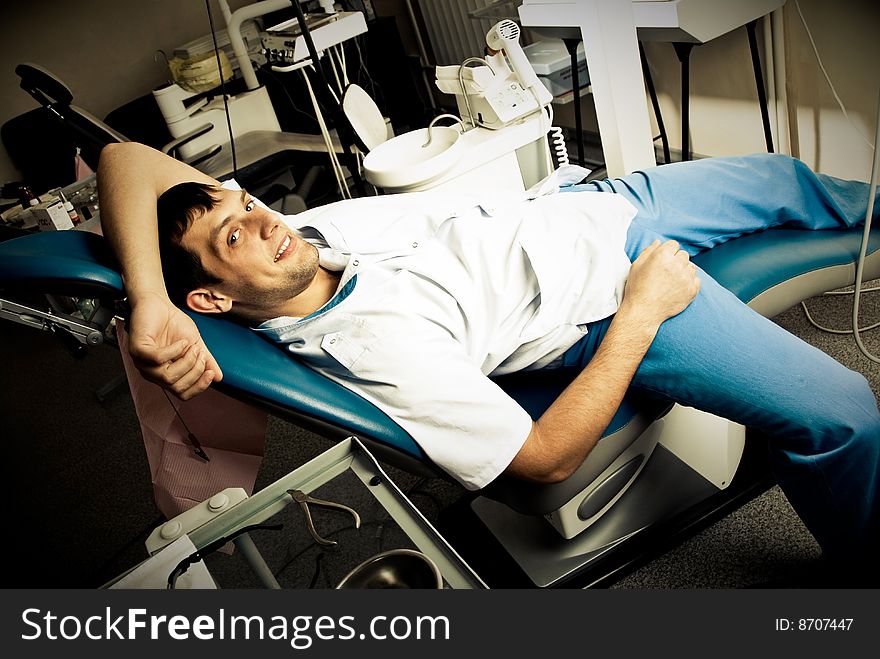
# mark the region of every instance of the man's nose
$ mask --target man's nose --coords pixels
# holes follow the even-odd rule
[[[260,217],[259,224],[260,234],[263,239],[270,239],[278,225],[277,220],[268,213],[266,213]]]

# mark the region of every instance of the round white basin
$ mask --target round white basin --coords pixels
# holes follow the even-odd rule
[[[431,130],[432,139],[427,146],[423,146],[428,140],[428,130],[423,128],[396,136],[372,149],[366,156],[363,163],[365,178],[375,186],[387,189],[397,189],[426,184],[441,176],[457,163],[461,155],[461,135],[456,128],[445,126],[434,126]]]

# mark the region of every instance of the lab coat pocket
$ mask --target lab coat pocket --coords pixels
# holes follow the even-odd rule
[[[535,281],[540,303],[534,314],[522,329],[520,339],[527,342],[540,338],[553,328],[569,322],[573,304],[581,289],[568,269],[560,266],[559,260],[554,257],[553,253],[543,248],[537,248],[527,240],[521,240],[520,245],[528,261],[531,274]]]
[[[518,235],[520,245],[527,256],[540,291],[540,307],[528,327],[530,337],[540,336],[540,332],[562,324],[584,324],[612,315],[618,308],[630,263],[623,248],[626,228],[625,222],[611,231],[596,226],[575,207],[567,208],[563,205],[559,209],[547,203],[541,214],[532,207]],[[560,194],[555,197],[575,197],[570,194]]]
[[[348,371],[352,370],[369,345],[375,341],[376,337],[363,320],[352,317],[349,317],[344,329],[323,335],[321,342],[321,348],[343,367]]]

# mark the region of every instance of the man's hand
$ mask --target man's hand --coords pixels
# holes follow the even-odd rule
[[[663,243],[656,241],[647,247],[633,263],[625,288],[621,311],[658,327],[666,320],[682,312],[695,298],[700,288],[700,281],[697,275],[697,267],[691,262],[687,253],[679,248],[679,243],[673,240]]]
[[[697,269],[674,240],[663,244],[656,240],[640,254],[633,264],[625,287],[623,300],[595,354],[584,369],[534,424],[523,446],[506,469],[510,475],[541,483],[558,482],[567,478],[578,469],[605,431],[624,397],[635,373],[664,321],[682,312],[695,299],[700,287]]]
[[[182,400],[187,400],[206,390],[212,382],[222,380],[222,373],[216,361],[207,349],[193,320],[169,301],[166,297],[159,294],[148,294],[133,302],[130,321],[128,325],[129,339],[129,352],[135,365],[146,379],[171,391]]]

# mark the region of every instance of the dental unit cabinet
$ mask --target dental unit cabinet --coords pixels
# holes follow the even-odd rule
[[[452,192],[479,192],[489,189],[505,192],[523,192],[551,174],[553,170],[547,135],[551,127],[546,109],[553,97],[537,76],[519,44],[520,29],[513,21],[503,20],[492,27],[486,37],[487,46],[495,53],[486,58],[472,57],[457,65],[436,68],[436,85],[440,91],[455,95],[459,115],[440,115],[426,128],[397,136],[374,148],[364,159],[365,177],[369,182],[391,193],[439,189]],[[438,120],[449,117],[456,123],[451,127],[437,127]],[[476,67],[468,67],[472,63],[483,63]]]

